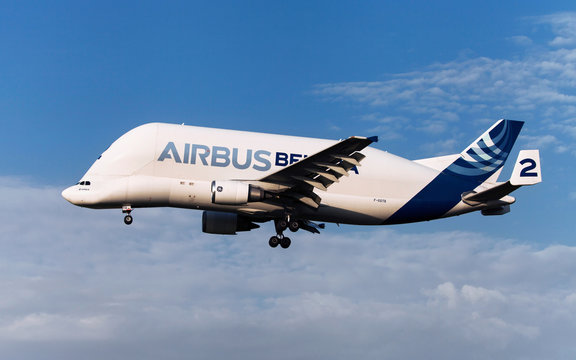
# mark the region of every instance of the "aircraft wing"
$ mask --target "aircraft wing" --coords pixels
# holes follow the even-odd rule
[[[294,199],[314,208],[318,208],[321,201],[320,197],[313,192],[314,188],[326,191],[328,187],[339,180],[343,176],[348,176],[349,171],[360,164],[365,157],[360,151],[372,143],[378,141],[378,137],[350,137],[278,171],[259,180],[258,182],[278,185],[277,190],[278,195]]]

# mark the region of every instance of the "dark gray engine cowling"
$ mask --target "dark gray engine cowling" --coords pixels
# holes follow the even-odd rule
[[[239,231],[249,231],[260,226],[245,218],[234,213],[211,211],[204,211],[202,218],[202,231],[206,233],[228,235],[234,235]]]
[[[241,205],[250,202],[255,202],[264,200],[266,195],[262,189],[239,181],[213,181],[211,185],[212,199],[212,203],[224,205]]]
[[[490,208],[481,210],[482,215],[486,216],[497,215],[503,215],[510,212],[510,207],[509,205],[505,205],[503,206],[494,208]]]

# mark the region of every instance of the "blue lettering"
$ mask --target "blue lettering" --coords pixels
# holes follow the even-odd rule
[[[300,160],[303,156],[302,154],[290,154],[290,164],[292,164]]]
[[[352,172],[353,170],[356,174],[360,174],[359,173],[357,166],[353,166],[351,169]]]
[[[171,159],[173,158],[176,163],[182,163],[181,159],[173,142],[168,142],[165,148],[158,159],[158,161],[164,161],[164,159]]]
[[[250,149],[247,150],[246,157],[244,164],[240,164],[238,161],[238,154],[239,150],[237,148],[233,148],[232,162],[234,167],[238,169],[246,169],[251,166],[252,156],[252,150]]]
[[[212,166],[222,167],[226,167],[230,165],[230,149],[229,149],[225,147],[217,146],[213,146],[213,151],[211,165]]]
[[[254,158],[255,162],[259,162],[264,165],[255,165],[254,164],[253,169],[260,171],[266,171],[270,169],[271,168],[271,164],[270,160],[264,157],[265,156],[269,157],[271,154],[271,152],[264,150],[259,150],[254,153]]]
[[[275,166],[284,166],[288,165],[288,153],[278,152],[277,151],[276,156]]]
[[[308,156],[302,154],[278,152],[275,155],[275,162],[271,162],[272,152],[265,150],[260,150],[232,148],[221,146],[212,146],[184,143],[182,156],[180,155],[174,142],[168,142],[156,161],[163,161],[167,159],[173,159],[175,163],[180,163],[196,165],[201,163],[205,166],[223,167],[227,167],[231,165],[236,169],[243,170],[251,168],[258,171],[269,171],[274,163],[275,166],[287,166],[299,161]],[[352,169],[357,172],[356,168]]]
[[[204,165],[208,165],[207,157],[208,157],[210,153],[210,149],[208,146],[202,145],[193,144],[192,147],[192,152],[191,157],[190,164],[196,164],[196,156],[197,154],[203,164]],[[203,150],[204,152],[202,153],[198,153],[198,150]]]
[[[187,164],[189,163],[190,153],[190,144],[186,143],[185,145],[184,152],[184,157],[183,161],[186,165]]]

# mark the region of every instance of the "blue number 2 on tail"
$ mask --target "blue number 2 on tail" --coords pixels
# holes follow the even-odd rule
[[[528,166],[524,167],[521,171],[520,176],[523,177],[536,177],[538,176],[537,172],[533,171],[536,167],[536,161],[530,158],[522,159],[519,163],[522,165],[528,164]]]

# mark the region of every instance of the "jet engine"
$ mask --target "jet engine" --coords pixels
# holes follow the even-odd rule
[[[234,213],[211,211],[204,211],[202,218],[202,231],[206,233],[228,235],[233,235],[240,231],[248,231],[259,227],[259,225],[255,224],[249,220]]]
[[[265,191],[257,187],[238,181],[213,181],[211,185],[212,199],[212,203],[224,205],[241,205],[250,202],[256,202],[264,200],[266,197]]]
[[[485,216],[498,215],[503,215],[510,212],[510,206],[508,205],[498,207],[485,209],[481,210],[481,214]]]

